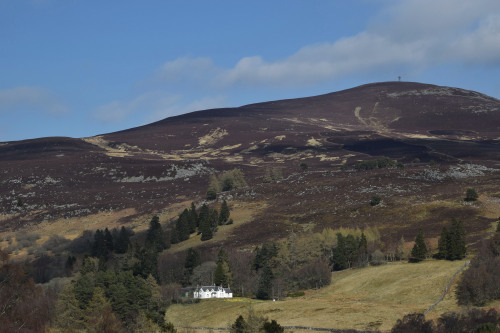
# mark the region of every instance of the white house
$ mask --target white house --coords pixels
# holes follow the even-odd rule
[[[230,288],[224,288],[220,286],[200,286],[202,287],[198,287],[194,290],[193,297],[196,298],[202,299],[213,298],[232,298],[233,294]]]

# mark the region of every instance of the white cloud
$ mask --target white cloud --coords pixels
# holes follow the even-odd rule
[[[146,115],[157,112],[160,112],[174,104],[181,98],[177,95],[171,95],[158,91],[154,91],[152,92],[145,93],[129,101],[114,101],[102,106],[98,107],[94,113],[94,117],[103,122],[119,122],[124,120],[133,113],[141,113]]]
[[[282,87],[311,85],[353,74],[364,73],[382,73],[389,68],[402,67],[410,71],[430,68],[444,63],[455,62],[471,65],[485,65],[498,63],[500,54],[500,22],[498,14],[500,10],[500,1],[496,0],[398,0],[387,0],[388,5],[365,31],[331,42],[305,46],[292,55],[278,61],[270,62],[258,55],[241,58],[232,68],[217,68],[209,58],[196,58],[184,57],[166,63],[160,70],[163,79],[172,82],[186,81],[195,84],[203,84],[212,88],[226,89],[234,84],[243,85]]]
[[[132,116],[139,114],[143,116],[144,123],[148,123],[160,120],[169,117],[194,111],[222,107],[227,106],[227,99],[222,96],[216,96],[206,97],[192,101],[187,101],[180,95],[173,95],[160,91],[155,91],[143,94],[129,101],[114,101],[99,107],[94,113],[94,117],[99,120],[106,123],[114,123],[123,121]]]
[[[164,119],[165,118],[173,116],[187,113],[195,111],[211,109],[216,108],[227,107],[227,98],[224,96],[208,96],[200,99],[189,102],[178,101],[177,103],[174,103],[167,107],[152,114],[146,119],[146,123],[148,123]]]
[[[16,88],[0,90],[0,113],[4,113],[21,111],[40,112],[52,114],[62,114],[69,111],[68,107],[62,103],[56,95],[48,90],[38,87],[27,87],[16,87]]]
[[[481,63],[487,65],[491,64],[496,65],[500,65],[500,15],[491,15],[481,22],[478,28],[472,32],[464,35],[450,46],[451,54],[457,54],[464,62],[471,63]]]

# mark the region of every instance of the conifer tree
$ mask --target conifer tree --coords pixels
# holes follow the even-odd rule
[[[346,254],[346,243],[345,238],[341,233],[337,233],[337,246],[333,249],[332,254],[331,262],[334,270],[336,271],[341,270],[348,268],[348,262]]]
[[[103,290],[98,286],[94,291],[93,295],[86,309],[85,324],[87,332],[122,332],[121,322],[116,317],[112,310],[111,304],[106,298]]]
[[[464,258],[466,254],[466,235],[464,226],[462,221],[453,218],[449,234],[449,243],[450,245],[448,251],[448,258],[446,259],[453,260],[458,260]]]
[[[213,234],[211,224],[210,226],[210,221],[209,219],[205,219],[201,221],[200,222],[199,232],[201,233],[201,240],[203,241],[208,240],[213,238]]]
[[[193,273],[194,268],[200,265],[201,264],[201,260],[200,255],[194,248],[189,248],[186,256],[185,261],[184,268],[188,271],[190,275]]]
[[[183,241],[189,239],[190,229],[189,231],[190,226],[189,225],[189,213],[187,209],[182,212],[176,223],[176,227],[177,235],[179,241]]]
[[[55,326],[62,332],[66,333],[70,333],[74,331],[74,330],[83,329],[83,312],[80,306],[78,301],[75,297],[72,284],[67,284],[63,289],[59,295],[56,305],[55,312],[56,315],[55,320]]]
[[[198,227],[198,216],[194,202],[192,202],[191,205],[189,212],[190,216],[190,227],[193,231],[191,232],[195,232],[197,227]]]
[[[256,295],[257,298],[260,299],[266,300],[271,298],[272,285],[273,275],[272,271],[270,267],[266,265],[263,269],[258,281],[258,287]]]
[[[227,223],[230,215],[230,211],[227,203],[225,199],[222,204],[220,209],[219,220],[219,225],[222,225]]]
[[[106,248],[107,253],[109,253],[113,252],[114,248],[114,241],[112,236],[108,228],[105,228],[104,233],[104,240]]]
[[[166,248],[166,244],[164,234],[158,216],[155,215],[151,220],[149,228],[147,232],[146,241],[146,246],[153,249],[157,252],[160,252]]]
[[[94,234],[94,241],[92,245],[91,255],[96,258],[103,257],[107,257],[108,252],[106,246],[104,234],[102,230],[98,229],[97,229]]]
[[[440,238],[439,237],[438,244],[438,251],[437,258],[440,259],[445,259],[449,257],[449,255],[448,251],[450,248],[450,239],[449,234],[446,228],[447,227],[443,227]]]
[[[231,328],[230,332],[233,333],[246,333],[248,330],[248,325],[242,315],[240,315],[232,325]]]
[[[116,239],[114,248],[116,253],[120,253],[121,254],[126,253],[130,244],[130,238],[129,233],[124,226],[122,226],[119,232],[117,239]]]
[[[425,243],[425,240],[422,229],[419,229],[419,231],[416,237],[414,247],[412,248],[411,255],[413,260],[418,261],[424,260],[426,257],[428,252],[427,247]]]

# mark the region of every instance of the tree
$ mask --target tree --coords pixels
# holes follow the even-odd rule
[[[404,316],[403,319],[398,319],[394,327],[392,328],[391,333],[433,333],[433,321],[426,321],[424,315],[420,313],[411,313]]]
[[[222,261],[217,264],[216,269],[214,275],[214,281],[215,285],[229,286],[231,284],[232,276],[231,271],[229,265],[226,261]]]
[[[114,248],[116,253],[122,254],[127,252],[128,248],[130,244],[130,237],[129,233],[126,228],[122,226],[116,239]]]
[[[106,298],[103,291],[100,287],[96,287],[92,297],[85,311],[85,324],[87,332],[108,333],[123,332],[120,321],[116,317],[112,310],[110,302]]]
[[[269,266],[265,266],[262,271],[258,282],[258,287],[256,295],[257,298],[260,299],[266,300],[271,298],[272,285],[273,275],[271,268]]]
[[[449,234],[449,244],[448,255],[447,260],[459,260],[465,257],[466,253],[466,234],[464,226],[462,221],[453,218]]]
[[[405,255],[406,251],[406,242],[403,236],[401,236],[401,238],[399,242],[398,241],[397,252],[397,256],[401,261]]]
[[[97,229],[94,235],[94,241],[92,246],[92,250],[91,252],[92,256],[98,258],[103,257],[107,259],[108,253],[108,248],[106,247],[106,243],[105,236],[103,231],[99,229]]]
[[[200,255],[194,248],[189,248],[186,256],[184,266],[185,268],[189,273],[190,276],[193,272],[193,269],[201,264],[201,260]]]
[[[377,195],[376,195],[372,196],[372,197],[370,201],[370,205],[372,206],[376,206],[379,205],[381,201],[381,197]]]
[[[478,194],[475,189],[471,188],[468,188],[466,191],[466,195],[464,200],[469,202],[476,201],[478,198]]]
[[[104,241],[107,252],[108,253],[109,253],[113,252],[114,248],[114,244],[113,237],[108,229],[109,228],[105,228],[104,233]]]
[[[248,329],[248,326],[245,320],[241,314],[231,326],[231,328],[230,332],[233,333],[246,333]]]
[[[225,199],[222,204],[220,209],[219,220],[219,225],[222,225],[227,223],[230,215],[230,211],[227,203]]]
[[[274,320],[273,320],[270,322],[266,320],[266,321],[263,326],[263,329],[265,333],[284,333],[284,328]]]
[[[67,332],[69,333],[75,330],[82,329],[84,324],[83,319],[83,312],[80,306],[78,301],[75,296],[72,284],[67,284],[63,289],[59,295],[58,299],[56,303],[55,314],[55,326],[63,332]]]
[[[163,251],[167,246],[166,239],[158,217],[156,215],[151,219],[149,228],[147,232],[146,241],[146,246],[155,250],[153,251],[159,252]]]
[[[348,260],[346,254],[346,243],[345,238],[341,233],[337,233],[337,246],[333,249],[332,254],[331,260],[332,266],[334,271],[344,270],[344,269],[348,268]]]
[[[183,241],[189,239],[190,231],[189,212],[186,208],[181,214],[178,219],[176,223],[176,230],[177,236],[179,241]]]
[[[447,227],[443,227],[440,238],[439,237],[438,244],[438,253],[435,258],[441,259],[445,259],[449,257],[448,251],[450,248],[450,239],[449,234],[446,228]]]
[[[301,165],[299,165],[302,171],[306,171],[308,168],[308,167],[307,163],[303,162],[301,163],[299,164]]]
[[[425,259],[427,255],[428,250],[425,241],[422,229],[419,229],[419,231],[416,237],[414,247],[412,248],[411,255],[413,261],[417,261],[417,262]]]

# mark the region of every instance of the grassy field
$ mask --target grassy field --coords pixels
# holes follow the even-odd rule
[[[283,301],[262,301],[239,298],[224,300],[204,300],[197,304],[185,305],[173,305],[167,310],[166,319],[178,326],[226,327],[236,319],[239,314],[246,315],[251,307],[257,313],[276,320],[283,326],[305,326],[331,328],[378,329],[388,331],[398,319],[409,312],[422,312],[439,299],[450,277],[464,264],[463,260],[454,262],[429,260],[418,264],[400,262],[379,266],[333,273],[331,285],[322,289],[307,291],[305,296],[297,298],[288,298]],[[445,312],[458,310],[454,294],[455,284],[442,302],[428,314],[427,318],[435,318]]]

